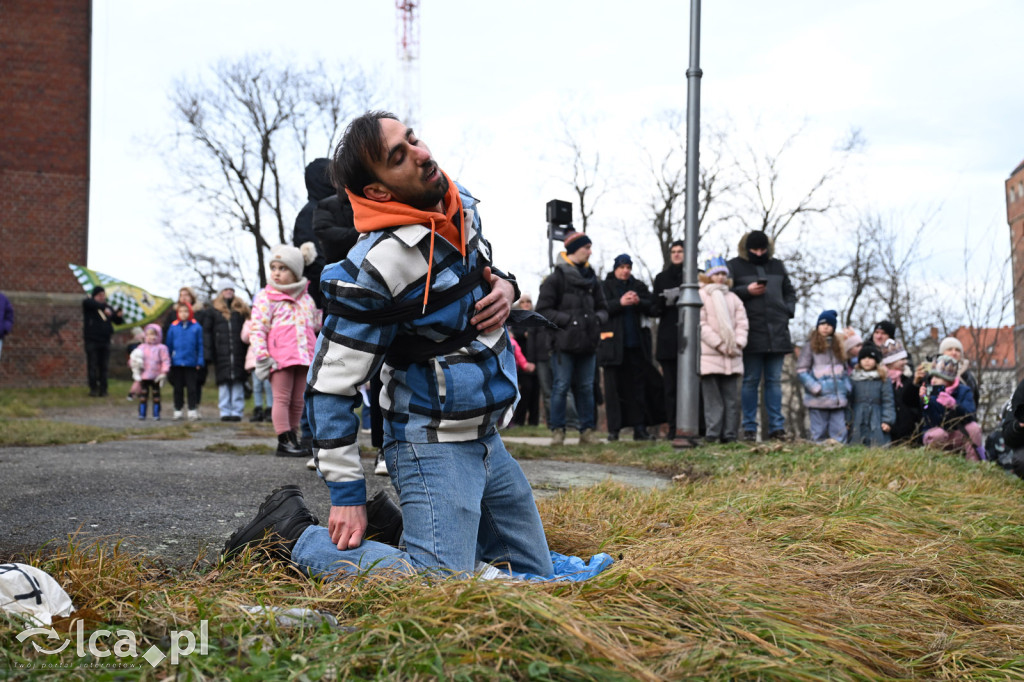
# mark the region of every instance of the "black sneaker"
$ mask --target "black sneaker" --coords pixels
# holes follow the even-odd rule
[[[383,489],[377,492],[371,499],[367,501],[366,508],[368,523],[365,538],[396,547],[400,545],[404,525],[401,509],[391,499]]]
[[[756,442],[757,438],[757,434],[756,430],[743,430],[741,440],[745,442]]]
[[[787,433],[783,430],[776,430],[769,433],[768,438],[769,440],[782,441],[787,441]]]
[[[224,548],[223,559],[227,560],[239,553],[248,545],[260,546],[282,559],[288,560],[296,541],[308,526],[318,524],[319,520],[305,505],[300,488],[296,485],[286,485],[272,492],[260,506],[255,518],[248,524],[239,528],[227,541]]]

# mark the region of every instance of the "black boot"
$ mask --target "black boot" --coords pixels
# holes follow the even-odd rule
[[[275,455],[281,457],[309,457],[297,444],[293,443],[294,434],[291,431],[278,434],[278,445]]]
[[[289,560],[294,544],[306,528],[319,523],[317,517],[306,507],[299,487],[295,485],[286,485],[270,494],[261,505],[254,520],[237,530],[226,542],[223,557],[226,561],[250,544],[262,546],[282,559]]]
[[[634,427],[633,441],[648,441],[653,440],[656,438],[648,432],[645,426],[642,425]]]
[[[249,421],[252,422],[261,422],[263,419],[263,408],[258,406],[254,408],[253,413]]]
[[[373,540],[396,547],[400,544],[404,527],[401,509],[391,499],[383,489],[377,492],[367,503],[366,508],[368,523],[365,535],[366,539]]]
[[[292,444],[302,450],[304,457],[312,458],[313,456],[312,437],[306,438],[305,437],[299,440],[294,432],[291,432],[291,436]]]

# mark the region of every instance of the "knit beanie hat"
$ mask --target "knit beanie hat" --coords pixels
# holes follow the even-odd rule
[[[96,295],[105,291],[104,287],[100,286],[101,285],[97,285],[92,288],[90,295],[91,297],[95,297]]]
[[[228,289],[235,290],[238,288],[234,282],[229,278],[223,277],[217,281],[215,290],[218,294],[223,291]]]
[[[830,325],[834,331],[837,325],[838,316],[837,311],[829,309],[822,312],[817,319],[816,326],[826,323]]]
[[[567,255],[571,255],[581,247],[592,244],[592,240],[584,233],[575,231],[566,235],[564,239],[565,250]]]
[[[884,320],[879,322],[875,325],[874,332],[880,329],[886,333],[890,338],[894,338],[896,334],[896,328],[893,322],[886,320]]]
[[[631,258],[628,254],[620,254],[614,259],[613,270],[623,265],[633,265]]]
[[[959,367],[959,363],[953,358],[945,355],[941,355],[936,358],[930,371],[928,372],[929,376],[933,376],[941,378],[949,382],[955,381],[957,377]]]
[[[888,365],[894,363],[902,359],[908,358],[908,353],[900,342],[892,339],[890,342],[887,342],[882,354],[882,365]]]
[[[144,327],[145,332],[154,331],[157,339],[157,343],[162,343],[163,331],[159,324],[152,323],[148,324]]]
[[[852,349],[857,346],[863,344],[863,340],[859,333],[854,330],[850,330],[844,342],[844,350],[849,354]]]
[[[278,262],[288,268],[295,276],[296,280],[302,279],[304,266],[310,264],[316,259],[316,248],[312,242],[305,242],[299,248],[285,244],[281,244],[273,248],[268,264]]]
[[[877,363],[881,363],[882,359],[882,354],[879,348],[871,344],[865,344],[858,354],[858,361],[869,357],[874,359]]]
[[[765,249],[769,248],[769,238],[765,232],[758,230],[754,230],[747,235],[746,244],[746,249]]]
[[[939,344],[939,353],[944,355],[947,350],[953,348],[958,349],[962,355],[964,350],[961,342],[955,337],[947,337]]]
[[[724,273],[729,276],[729,270],[726,259],[720,256],[713,256],[705,262],[705,275],[709,277],[718,273]]]

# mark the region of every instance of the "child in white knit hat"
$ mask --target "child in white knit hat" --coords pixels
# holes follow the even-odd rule
[[[921,386],[920,397],[924,419],[924,429],[923,442],[926,447],[951,451],[961,451],[970,462],[985,459],[981,429],[975,417],[975,399],[972,391],[966,384],[962,383],[957,375],[958,364],[954,358],[939,354],[928,373],[928,380]]]
[[[270,378],[273,394],[272,422],[278,437],[277,456],[299,457],[309,455],[299,444],[297,434],[304,405],[307,371],[313,359],[317,334],[321,325],[320,316],[308,291],[310,283],[303,275],[304,266],[312,263],[316,256],[316,249],[312,242],[306,242],[299,248],[284,244],[276,246],[271,252],[268,269],[270,275],[268,283],[254,298],[251,315],[250,343],[255,357],[255,376],[260,379]]]
[[[970,387],[977,401],[979,394],[979,388],[977,380],[970,368],[970,361],[965,357],[964,348],[960,340],[953,336],[945,338],[940,344],[938,354],[950,357],[957,361],[957,375],[961,382]]]

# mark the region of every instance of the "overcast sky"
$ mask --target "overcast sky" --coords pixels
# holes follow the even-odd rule
[[[776,145],[788,131],[804,126],[803,142],[791,168],[794,182],[826,163],[829,145],[852,128],[859,128],[868,145],[844,178],[845,190],[860,206],[913,221],[933,214],[930,241],[938,254],[954,255],[964,248],[967,228],[1003,254],[1009,250],[1002,182],[1024,156],[1020,127],[1024,112],[1019,33],[1024,23],[1024,3],[1017,0],[851,0],[847,2],[721,0],[704,3],[701,32],[702,116],[705,123],[729,118],[746,143]],[[580,138],[599,151],[608,177],[631,176],[632,182],[610,195],[595,217],[595,259],[604,265],[626,248],[621,231],[642,224],[647,193],[638,144],[643,123],[669,108],[685,108],[689,3],[682,0],[622,2],[582,1],[494,3],[422,0],[419,132],[441,165],[482,200],[481,213],[499,265],[518,274],[534,293],[547,264],[544,205],[551,198],[572,199],[568,168],[558,165],[563,118],[578,121]],[[263,51],[285,62],[348,61],[392,79],[397,73],[395,11],[391,2],[154,1],[94,0],[92,148],[89,266],[168,296],[180,285],[161,227],[169,179],[158,141],[172,128],[168,95],[176,79],[196,76],[218,61]],[[386,108],[402,109],[396,93],[383,98]],[[130,259],[120,243],[141,247]]]

